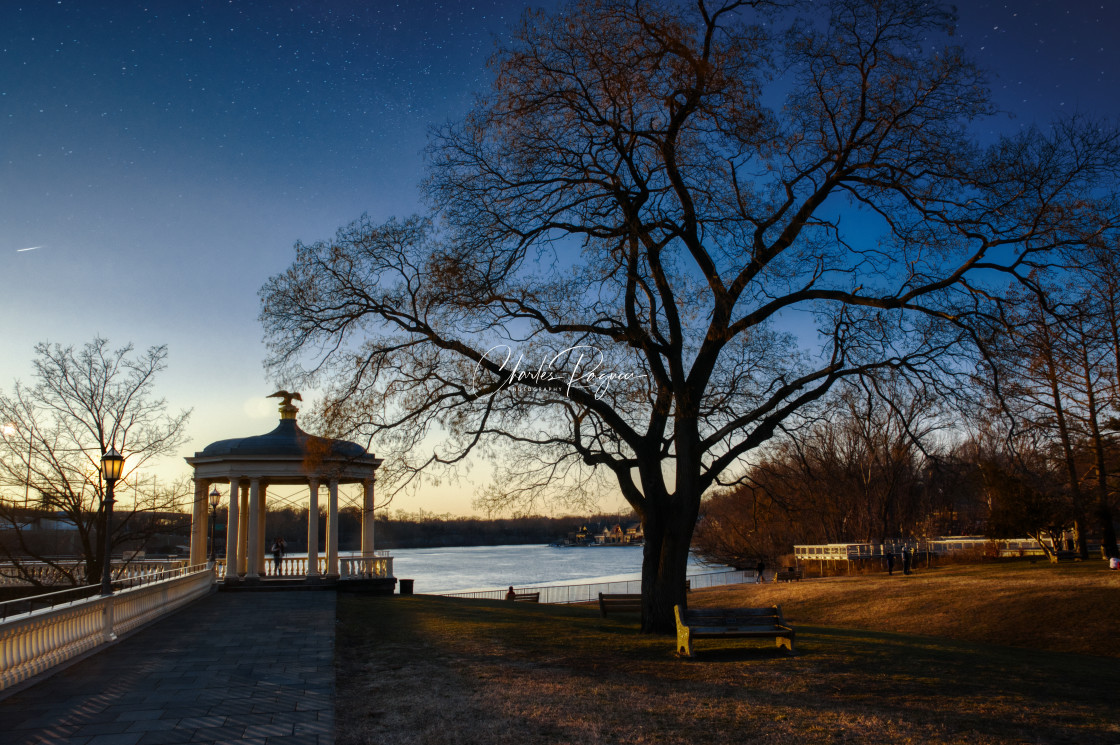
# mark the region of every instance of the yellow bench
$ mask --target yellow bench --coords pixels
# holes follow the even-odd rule
[[[784,623],[780,606],[757,608],[707,608],[688,610],[677,604],[674,609],[677,631],[677,655],[694,658],[693,641],[698,638],[740,637],[747,638],[775,638],[777,646],[785,649],[791,654],[795,653],[795,631]]]

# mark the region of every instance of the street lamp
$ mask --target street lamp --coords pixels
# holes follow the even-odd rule
[[[111,549],[112,545],[111,530],[115,483],[122,475],[124,457],[112,447],[109,451],[103,454],[101,461],[101,472],[106,484],[104,536],[104,548],[101,595],[106,596],[112,595],[111,574]]]
[[[210,555],[209,560],[211,565],[216,564],[215,522],[216,524],[217,510],[222,496],[216,486],[209,495],[209,502],[212,509],[212,516],[210,526]]]

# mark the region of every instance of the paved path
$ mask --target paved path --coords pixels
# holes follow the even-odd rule
[[[335,592],[266,591],[212,594],[39,683],[0,701],[0,743],[11,745],[169,745],[180,743],[237,743],[241,745],[333,745]]]

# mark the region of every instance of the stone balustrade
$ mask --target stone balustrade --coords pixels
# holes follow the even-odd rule
[[[367,558],[355,557],[339,557],[339,578],[344,579],[393,578],[393,559],[384,552],[379,552],[376,556]],[[264,567],[263,577],[275,577],[302,578],[308,575],[308,557],[282,557],[279,568],[271,557],[267,557]],[[219,579],[225,578],[226,565],[224,558],[216,561],[215,570]],[[327,576],[327,558],[321,557],[317,561],[318,576]]]
[[[122,590],[108,597],[97,596],[73,601],[63,605],[13,616],[0,623],[0,691],[29,679],[61,663],[112,642],[119,636],[180,607],[210,592],[215,582],[214,572],[206,568],[191,568],[195,571],[183,570],[173,577]]]
[[[86,565],[82,560],[66,559],[55,562],[20,562],[19,569],[10,564],[0,564],[0,586],[25,586],[33,584],[29,578],[46,587],[60,587],[73,584],[78,586],[90,584],[86,576]],[[137,578],[172,569],[177,569],[187,565],[186,560],[176,559],[168,560],[134,560],[127,562],[115,560],[112,566],[112,576],[114,580]]]
[[[381,557],[363,558],[359,557],[349,558],[340,558],[340,579],[380,579],[393,577],[393,557],[383,556]]]

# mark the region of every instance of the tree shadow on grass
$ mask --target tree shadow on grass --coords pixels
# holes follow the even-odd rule
[[[969,730],[992,737],[1014,736],[1037,742],[1120,743],[1120,724],[1115,716],[1115,691],[1120,690],[1120,668],[1112,659],[957,641],[940,638],[830,627],[798,626],[800,651],[823,675],[806,689],[808,694],[828,696],[846,704],[893,709],[914,716],[951,721],[956,731]]]
[[[726,728],[754,732],[759,742],[1120,743],[1111,692],[1120,689],[1120,671],[1111,659],[1019,649],[904,634],[796,624],[798,653],[791,657],[767,639],[709,639],[697,641],[695,660],[676,658],[674,637],[640,634],[636,616],[600,618],[597,609],[418,599],[371,601],[347,633],[363,638],[371,659],[364,674],[376,676],[380,696],[402,693],[403,678],[411,669],[412,687],[432,698],[431,680],[448,680],[446,695],[470,694],[444,728],[467,716],[478,729],[497,710],[509,719],[525,718],[525,726],[507,734],[512,741],[534,732],[525,742],[551,741],[540,733],[567,721],[585,721],[588,731],[625,739],[654,732],[666,742],[723,742]]]

